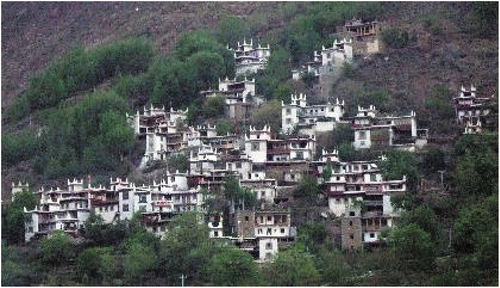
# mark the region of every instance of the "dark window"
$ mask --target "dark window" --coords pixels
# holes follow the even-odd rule
[[[351,216],[355,216],[355,212],[353,211],[352,211],[348,214]]]
[[[370,238],[375,238],[375,233],[370,233]]]
[[[125,212],[128,212],[129,210],[129,205],[128,204],[124,204],[123,207],[123,209],[121,209]]]
[[[146,203],[147,201],[146,195],[139,195],[139,203]]]
[[[350,234],[350,239],[354,239],[354,235],[352,234]]]
[[[248,222],[249,220],[249,216],[245,216],[245,221]]]

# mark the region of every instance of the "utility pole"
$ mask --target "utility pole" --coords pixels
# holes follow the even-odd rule
[[[443,185],[444,184],[443,179],[443,174],[447,171],[445,170],[439,170],[436,172],[440,173],[441,185]]]
[[[183,273],[181,277],[178,278],[181,278],[181,284],[183,288],[184,286],[184,281],[187,277],[187,275],[186,277]]]

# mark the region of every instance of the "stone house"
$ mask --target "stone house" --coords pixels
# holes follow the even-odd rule
[[[353,145],[356,150],[363,149],[367,149],[373,147],[384,147],[388,146],[413,151],[417,148],[421,148],[427,144],[427,129],[417,129],[416,113],[412,111],[410,115],[398,116],[381,116],[372,104],[370,107],[366,109],[358,106],[358,111],[356,116],[350,118],[351,127],[354,131],[354,140]]]
[[[265,47],[258,44],[256,48],[253,47],[253,42],[252,38],[248,44],[244,38],[243,43],[238,42],[236,49],[227,48],[234,53],[235,64],[236,68],[236,75],[243,75],[248,72],[253,73],[263,69],[265,64],[270,56],[271,53],[269,44]]]
[[[461,86],[461,88],[458,97],[454,97],[452,101],[456,112],[457,123],[464,127],[464,134],[479,134],[482,132],[484,124],[487,123],[490,111],[486,104],[492,99],[488,97],[484,98],[476,96],[476,89],[472,84],[469,90]]]
[[[314,138],[318,132],[324,132],[333,130],[344,115],[344,101],[339,101],[337,98],[335,103],[333,104],[329,102],[327,104],[319,105],[307,105],[307,95],[303,94],[296,95],[291,94],[291,104],[285,104],[282,100],[282,129],[283,133],[288,135],[292,133],[297,129],[300,134],[304,134]]]
[[[318,174],[323,172],[328,164],[332,170],[331,176],[323,183],[325,187],[324,192],[328,199],[329,212],[337,217],[341,217],[342,245],[343,249],[357,249],[365,245],[379,243],[381,239],[380,234],[383,228],[392,226],[394,218],[399,216],[399,211],[394,210],[390,201],[392,193],[406,193],[406,176],[399,180],[384,180],[376,161],[363,161],[343,162],[339,160],[337,150],[330,153],[323,151],[321,157],[315,164],[315,168]]]

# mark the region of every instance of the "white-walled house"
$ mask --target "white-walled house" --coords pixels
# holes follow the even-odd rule
[[[421,148],[427,144],[427,129],[417,129],[416,113],[412,111],[409,115],[397,116],[380,116],[374,105],[371,105],[367,108],[358,107],[357,115],[351,118],[351,129],[354,130],[354,140],[353,145],[356,150],[388,146],[404,149],[409,151],[413,151],[417,148]]]
[[[282,129],[283,133],[288,135],[292,133],[295,129],[299,129],[299,133],[314,136],[319,132],[325,132],[333,130],[344,115],[344,101],[339,101],[337,98],[335,103],[328,102],[327,104],[319,105],[307,105],[307,95],[303,94],[296,95],[291,94],[291,104],[285,104],[282,100]]]
[[[25,208],[25,213],[30,220],[26,222],[25,238],[27,242],[36,235],[45,235],[55,230],[60,230],[76,235],[92,211],[101,216],[105,223],[112,223],[118,220],[131,220],[134,212],[141,211],[142,221],[147,229],[159,235],[163,232],[170,219],[181,212],[198,210],[202,203],[202,196],[197,189],[188,188],[187,173],[168,173],[165,178],[157,183],[153,181],[152,185],[145,185],[137,187],[127,179],[111,178],[109,188],[101,186],[95,187],[88,185],[84,188],[84,181],[75,179],[72,181],[68,180],[68,188],[64,190],[59,188],[46,190],[42,187],[35,194],[37,201],[36,207],[28,212]]]
[[[263,46],[259,43],[255,49],[253,46],[253,42],[252,38],[247,44],[246,39],[244,39],[243,43],[237,42],[237,49],[228,49],[234,53],[235,64],[236,68],[236,75],[242,75],[248,72],[256,72],[260,70],[264,69],[264,66],[271,54],[269,43],[267,46]]]
[[[394,218],[399,217],[400,211],[394,209],[391,203],[391,195],[398,193],[407,193],[406,176],[398,180],[387,180],[382,178],[382,173],[378,167],[378,161],[361,161],[343,162],[339,160],[337,151],[329,152],[323,151],[319,160],[314,163],[318,173],[323,173],[326,166],[331,168],[331,176],[323,182],[326,188],[324,192],[328,199],[329,212],[338,217],[344,217],[342,228],[346,231],[355,231],[352,238],[348,236],[343,239],[343,247],[347,249],[355,249],[360,247],[364,244],[377,243],[380,239],[380,234],[383,228],[392,226]]]
[[[476,96],[476,88],[472,84],[469,90],[463,87],[462,85],[458,97],[453,97],[453,103],[456,113],[457,123],[464,127],[464,134],[480,134],[486,121],[486,117],[489,115],[490,111],[486,104],[492,99],[488,97],[484,98]]]

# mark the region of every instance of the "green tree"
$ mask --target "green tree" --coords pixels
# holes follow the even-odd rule
[[[232,128],[233,128],[232,124],[229,120],[225,119],[219,119],[216,124],[216,131],[217,135],[221,136],[225,136],[228,133],[232,132]]]
[[[439,249],[444,249],[444,233],[443,229],[437,219],[433,210],[428,207],[424,205],[420,205],[420,206],[408,211],[403,212],[401,216],[397,221],[399,227],[405,227],[413,223],[418,225],[420,229],[427,233],[431,238],[433,245],[436,249],[435,253],[436,252],[440,252]]]
[[[240,205],[243,210],[251,208],[255,206],[257,201],[255,194],[250,191],[250,189],[240,186],[239,179],[233,175],[228,175],[224,177],[223,192],[226,199],[231,201],[231,205]]]
[[[207,285],[211,280],[210,265],[210,261],[214,255],[221,253],[227,248],[214,241],[209,241],[202,245],[189,251],[189,253],[186,257],[187,271],[188,275],[187,282],[190,286],[200,286]]]
[[[8,206],[5,217],[6,218],[2,217],[2,222],[3,226],[2,233],[8,243],[15,244],[19,244],[24,243],[25,239],[25,222],[28,220],[24,212],[25,207],[28,211],[34,209],[36,204],[36,198],[33,192],[23,190],[14,194],[14,199],[12,203]]]
[[[1,255],[1,282],[2,286],[29,286],[41,282],[45,275],[40,266],[40,262],[38,258],[38,248],[34,248],[29,246],[5,245],[7,244],[2,240]]]
[[[200,51],[190,56],[187,60],[187,64],[191,69],[194,76],[198,81],[198,85],[197,86],[201,89],[210,89],[214,85],[218,84],[217,80],[222,78],[226,75],[224,58],[219,54],[215,52],[205,51]]]
[[[452,232],[453,237],[452,241],[454,249],[458,252],[465,253],[472,253],[480,251],[483,245],[489,245],[490,240],[496,238],[491,238],[495,234],[489,234],[489,231],[496,233],[498,236],[498,198],[496,194],[493,194],[474,206],[470,207],[466,207],[460,210],[458,218],[454,221]]]
[[[295,245],[296,248],[313,254],[317,254],[318,250],[325,241],[327,236],[324,223],[310,223],[312,224],[301,225],[298,232],[297,241]]]
[[[204,102],[202,109],[203,113],[206,118],[215,118],[219,117],[225,113],[226,105],[224,97],[220,96],[215,96],[217,97],[213,97],[207,98]]]
[[[290,54],[292,63],[297,64],[306,59],[307,56],[313,54],[313,52],[319,48],[320,36],[314,28],[314,15],[303,15],[298,17],[291,21],[290,25],[287,27],[288,37],[286,37],[287,41],[286,46],[287,50]]]
[[[157,267],[157,263],[156,254],[154,250],[149,246],[136,242],[133,243],[133,244],[127,247],[126,255],[124,261],[124,273],[126,282],[130,285],[144,285],[147,279],[153,277]]]
[[[437,171],[446,169],[445,156],[445,152],[440,148],[436,147],[434,148],[430,148],[424,156],[423,158],[422,165],[422,170],[427,173],[437,173]]]
[[[100,121],[99,133],[101,138],[102,143],[107,147],[115,147],[116,152],[121,159],[132,150],[134,146],[134,137],[132,129],[127,124],[123,119],[123,115],[117,111],[108,111],[100,115],[101,120]]]
[[[168,165],[170,172],[177,172],[175,171],[184,172],[189,171],[189,160],[186,155],[182,154],[174,154],[166,161],[168,161]]]
[[[161,248],[159,251],[159,266],[167,275],[171,284],[177,283],[182,274],[187,275],[191,273],[197,273],[200,271],[190,271],[189,269],[193,267],[191,258],[186,257],[193,251],[205,247],[210,246],[211,239],[209,239],[209,228],[201,221],[202,217],[198,212],[185,212],[182,214],[174,217],[167,226],[167,233],[165,233],[164,238],[161,242]],[[199,254],[194,253],[193,257]],[[205,259],[204,261],[209,261]]]
[[[103,283],[104,278],[108,276],[104,272],[108,268],[104,265],[109,264],[106,260],[110,255],[110,248],[105,248],[98,247],[94,248],[90,248],[86,249],[79,254],[77,260],[77,275],[82,279],[82,283],[85,280],[89,282],[82,284],[89,285],[99,285]]]
[[[109,44],[97,47],[91,54],[97,63],[97,77],[100,83],[101,82],[106,79],[117,76],[119,73],[126,74],[136,75],[147,70],[154,56],[154,49],[151,41],[143,38],[135,38],[116,41]]]
[[[90,241],[98,245],[103,245],[105,242],[105,237],[104,232],[105,228],[105,224],[104,220],[101,215],[96,214],[92,209],[87,219],[84,222],[84,228],[83,233],[85,238]]]
[[[55,70],[49,68],[45,73],[33,76],[29,81],[27,90],[25,96],[28,100],[30,104],[30,111],[56,106],[59,102],[59,101],[65,98],[67,94],[65,84],[61,78],[57,74]]]
[[[273,262],[269,265],[266,273],[265,274],[267,283],[274,286],[316,286],[320,284],[320,275],[314,264],[314,261],[311,255],[305,252],[301,252],[295,249],[291,249],[281,252],[279,252]]]
[[[225,76],[232,78],[234,77],[235,70],[233,53],[228,50],[225,46],[219,43],[212,37],[210,32],[203,30],[198,30],[198,31],[182,34],[177,42],[172,56],[185,63],[189,57],[199,52],[205,51],[206,52],[211,52],[219,54],[224,60],[224,66]]]
[[[28,116],[31,110],[30,104],[29,100],[25,94],[23,94],[16,98],[11,101],[5,109],[5,113],[6,119],[9,122],[18,121],[22,119],[23,117]]]
[[[218,21],[215,31],[215,35],[219,43],[226,45],[232,48],[236,48],[238,42],[240,42],[244,39],[250,39],[251,35],[250,30],[246,21],[236,16],[226,14],[221,17]]]
[[[210,280],[210,284],[216,286],[258,286],[261,282],[261,276],[254,260],[249,254],[234,247],[228,247],[217,254],[213,255],[208,267],[209,274],[211,275]]]
[[[311,203],[311,204],[315,202],[320,191],[317,179],[309,175],[304,175],[302,179],[298,184],[297,186],[293,191],[293,195],[295,198],[299,198],[304,199],[307,203]]]
[[[273,51],[273,52],[266,63],[265,68],[265,75],[268,77],[274,78],[276,81],[281,82],[291,78],[291,74],[290,69],[291,71],[290,55],[283,47],[277,46]]]
[[[152,94],[154,85],[154,78],[147,73],[143,73],[137,76],[127,75],[119,75],[115,80],[114,89],[117,95],[123,98],[128,99],[135,99],[134,104],[135,107],[144,105],[146,98]]]
[[[414,189],[418,183],[418,181],[420,174],[418,169],[419,165],[418,160],[415,155],[409,152],[395,149],[390,149],[385,152],[386,159],[379,161],[379,166],[382,171],[384,179],[391,180],[398,180],[403,179],[403,176],[406,176],[408,186],[409,190]]]
[[[333,173],[333,171],[332,167],[330,163],[327,163],[327,164],[323,169],[322,175],[321,176],[325,182],[330,180],[331,177]]]
[[[250,117],[250,125],[256,127],[261,128],[265,125],[269,125],[273,134],[277,135],[281,129],[281,104],[279,100],[273,100],[266,102],[266,104],[258,107],[252,110]]]
[[[412,223],[394,231],[393,239],[395,252],[400,261],[403,268],[407,270],[412,269],[427,270],[432,269],[432,263],[434,260],[435,254],[435,248],[431,238],[430,234],[421,229],[416,223]]]
[[[358,153],[354,148],[352,144],[347,142],[344,142],[340,144],[338,148],[339,158],[343,161],[353,161],[357,159],[358,155]]]
[[[183,84],[194,79],[186,72],[188,71],[187,66],[185,63],[174,58],[167,58],[165,59],[160,59],[153,64],[148,72],[153,78],[153,87],[150,102],[155,105],[162,105],[166,107],[182,107],[183,104],[180,95],[184,97],[184,101],[188,102],[190,100],[194,97],[193,89],[189,88],[183,89],[184,85]]]
[[[327,286],[348,286],[348,278],[350,278],[351,268],[345,260],[340,250],[334,250],[326,249],[322,248],[317,254],[318,260],[316,263],[316,267],[322,267],[317,271],[321,274],[322,283]]]
[[[56,267],[67,264],[69,260],[75,258],[75,250],[70,238],[67,234],[60,230],[56,230],[47,237],[40,242],[41,260],[45,263],[51,266]]]
[[[498,133],[492,134],[486,133],[482,135],[463,135],[454,146],[452,154],[455,170],[453,173],[453,181],[454,187],[453,192],[457,195],[464,198],[472,197],[473,198],[489,196],[498,191]]]

